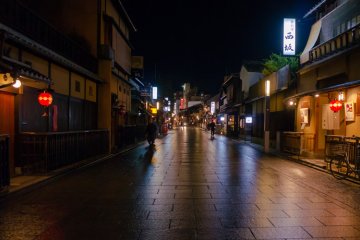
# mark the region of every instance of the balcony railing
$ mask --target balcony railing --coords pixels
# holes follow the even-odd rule
[[[89,131],[61,132],[51,133],[20,133],[18,141],[19,151],[16,157],[16,163],[17,167],[21,167],[23,174],[43,174],[56,169],[94,157],[102,155],[107,153],[109,148],[108,134],[108,130],[91,130]]]
[[[9,187],[10,182],[9,169],[9,136],[7,135],[0,135],[0,192],[7,189],[6,188],[8,185]]]
[[[93,72],[97,72],[97,61],[95,57],[91,56],[91,54],[82,49],[82,47],[56,30],[46,22],[40,18],[23,6],[14,0],[2,0],[0,10],[0,22],[21,33],[38,43],[48,48],[81,66]]]
[[[320,60],[326,57],[330,56],[339,52],[350,48],[356,45],[359,45],[360,41],[360,25],[356,26],[328,41],[324,43],[314,47],[309,53],[310,55],[310,62],[312,62]]]

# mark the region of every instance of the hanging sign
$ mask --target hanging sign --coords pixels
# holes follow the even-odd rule
[[[292,18],[286,18],[284,19],[283,32],[283,55],[295,55],[296,33],[296,19]]]

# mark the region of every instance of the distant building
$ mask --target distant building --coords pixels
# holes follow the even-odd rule
[[[225,134],[230,136],[237,137],[239,133],[239,119],[240,107],[242,103],[243,98],[242,91],[242,81],[240,78],[239,74],[231,74],[224,77],[224,81],[221,88],[219,99],[219,115],[223,117],[224,131]]]

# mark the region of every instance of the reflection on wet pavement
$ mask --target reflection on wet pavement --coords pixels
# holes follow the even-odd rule
[[[347,238],[360,239],[360,187],[351,183],[338,181],[329,175],[295,163],[264,154],[244,143],[240,143],[218,135],[211,141],[209,133],[195,128],[185,128],[181,130],[175,130],[165,137],[157,140],[154,149],[145,144],[123,155],[72,173],[25,194],[8,198],[0,203],[0,239],[54,239],[175,239],[276,239]]]

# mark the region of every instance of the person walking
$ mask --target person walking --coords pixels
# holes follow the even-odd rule
[[[215,123],[213,119],[212,122],[210,124],[211,138],[212,140],[214,138],[215,130]]]
[[[155,120],[150,120],[150,121],[147,126],[146,131],[147,140],[149,144],[150,145],[154,145],[157,133],[157,126],[154,121]]]

